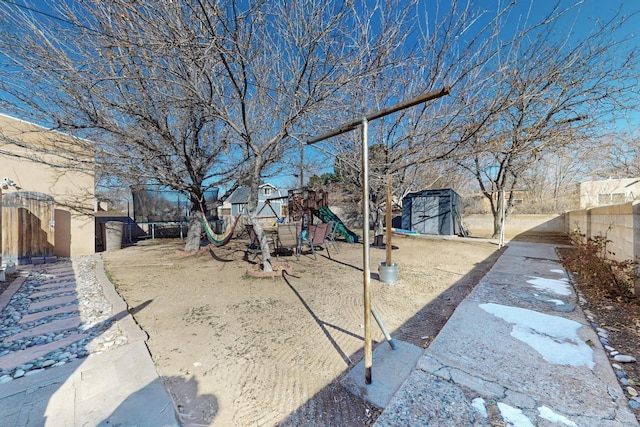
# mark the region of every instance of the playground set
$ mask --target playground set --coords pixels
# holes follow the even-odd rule
[[[302,230],[308,230],[310,226],[314,225],[314,218],[318,219],[322,223],[333,223],[332,235],[336,233],[344,237],[345,241],[349,243],[358,243],[359,237],[345,226],[341,219],[331,211],[328,205],[328,199],[329,193],[321,190],[312,190],[308,188],[288,190],[288,195],[265,200],[264,206],[261,209],[261,211],[269,207],[277,219],[275,223],[284,223],[287,218],[279,216],[277,212],[271,207],[270,202],[286,198],[288,207],[288,222],[300,221]],[[209,241],[216,246],[222,246],[226,244],[234,234],[240,215],[236,216],[234,220],[230,221],[225,231],[221,233],[216,233],[203,214],[202,221],[205,233]]]
[[[289,216],[291,221],[301,221],[303,229],[307,229],[313,222],[315,217],[324,223],[328,223],[333,220],[334,228],[334,232],[343,236],[348,243],[357,243],[359,239],[357,235],[346,227],[340,218],[330,210],[328,200],[329,193],[322,190],[313,190],[306,188],[289,190],[288,195],[288,204]]]

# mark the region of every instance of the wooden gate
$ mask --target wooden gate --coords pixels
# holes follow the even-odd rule
[[[13,262],[17,264],[31,264],[31,257],[45,257],[54,255],[54,233],[55,229],[54,212],[54,201],[52,196],[36,192],[17,192],[2,194],[2,254],[3,262]]]

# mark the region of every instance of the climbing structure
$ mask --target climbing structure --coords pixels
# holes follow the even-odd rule
[[[329,193],[321,190],[313,190],[306,188],[289,190],[288,204],[290,217],[294,221],[302,221],[304,230],[313,223],[313,217],[315,216],[323,222],[333,221],[336,226],[335,231],[344,237],[348,243],[358,242],[358,236],[347,228],[341,220],[329,208]]]
[[[313,190],[306,188],[289,190],[288,195],[288,203],[289,215],[293,221],[302,221],[303,227],[305,230],[309,225],[313,224],[313,215],[317,212],[320,207],[328,206],[328,192],[320,190]]]

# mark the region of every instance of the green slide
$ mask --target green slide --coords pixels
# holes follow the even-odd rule
[[[323,222],[327,223],[332,220],[337,225],[335,231],[344,237],[348,243],[358,243],[359,239],[358,235],[353,232],[347,228],[337,215],[336,215],[326,206],[320,207],[315,215],[323,221]]]

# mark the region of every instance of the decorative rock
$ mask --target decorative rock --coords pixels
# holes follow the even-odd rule
[[[610,354],[610,356],[614,357],[619,354],[621,354],[617,351],[611,351]]]
[[[53,365],[57,362],[54,360],[46,360],[43,364],[42,362],[42,367],[48,367]]]
[[[618,370],[622,370],[622,368],[619,364],[615,363],[613,363],[612,366],[613,368]]]
[[[615,351],[615,348],[612,347],[608,345],[604,346],[606,350],[610,352]]]
[[[628,379],[626,377],[622,377],[621,379],[620,377],[620,383],[625,386],[630,385],[630,383]]]
[[[634,397],[638,396],[638,393],[633,387],[629,386],[626,389],[627,393],[631,396]]]
[[[636,361],[636,359],[632,356],[619,354],[614,356],[614,360],[618,362],[627,363],[635,363]]]
[[[640,403],[639,403],[634,400],[629,400],[629,406],[633,409],[640,409]]]
[[[126,344],[128,340],[111,317],[112,307],[104,295],[101,284],[96,279],[93,257],[77,257],[72,260],[58,260],[56,264],[42,265],[21,269],[19,275],[26,278],[6,306],[0,309],[0,356],[68,338],[71,334],[79,332],[89,337],[21,365],[0,370],[0,383],[7,382],[37,372],[42,369],[63,365],[69,361],[86,356],[90,353],[118,347]],[[82,319],[81,327],[29,336],[11,341],[6,338],[52,322],[76,317]],[[73,302],[47,303],[52,300],[68,299],[73,296]],[[100,339],[101,345],[89,346],[90,341]]]

